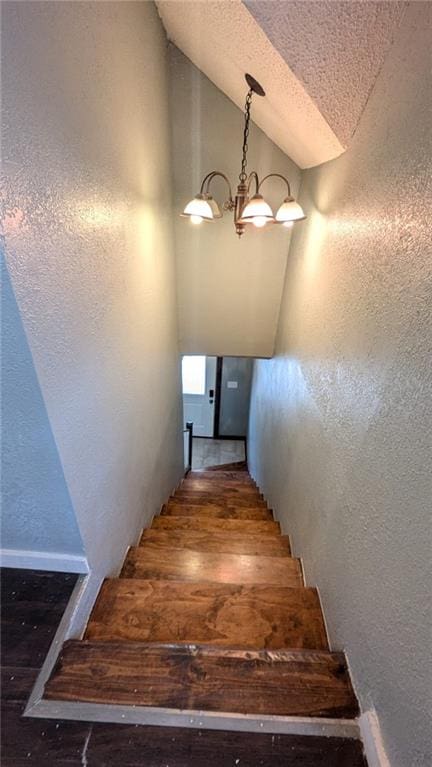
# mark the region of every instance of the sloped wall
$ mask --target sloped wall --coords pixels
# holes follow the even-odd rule
[[[170,189],[170,145],[166,38],[153,3],[7,3],[2,4],[3,67],[2,74],[3,158],[5,173],[2,183],[7,264],[73,508],[91,567],[102,575],[116,571],[126,549],[178,481],[182,471],[181,395],[175,298],[175,276]]]
[[[15,551],[41,552],[58,555],[57,564],[61,558],[70,560],[70,556],[83,557],[83,546],[48,417],[41,393],[27,341],[5,264],[2,258],[1,278],[2,284],[2,300],[1,305],[2,327],[1,363],[2,397],[1,407],[2,421],[2,503],[1,548],[11,554]]]
[[[308,584],[319,585],[333,647],[346,649],[363,710],[376,706],[392,767],[428,767],[432,762],[430,718],[431,708],[429,664],[431,625],[428,597],[431,582],[430,555],[432,547],[431,500],[431,413],[432,265],[430,214],[432,208],[430,102],[430,38],[432,8],[428,3],[411,4],[374,89],[350,149],[343,157],[304,174],[301,198],[309,217],[304,227],[296,231],[290,252],[275,359],[256,362],[251,405],[249,457],[252,470],[287,533],[292,534],[295,554],[303,556]]]
[[[176,48],[170,44],[170,54],[175,223],[181,353],[187,354],[203,354],[219,356],[271,356],[273,352],[291,232],[279,227],[264,231],[257,231],[252,227],[239,240],[234,229],[232,214],[226,213],[220,222],[195,226],[179,216],[188,201],[198,192],[204,175],[214,169],[224,172],[236,185],[240,169],[244,119],[241,111]],[[272,171],[286,175],[291,182],[293,195],[297,194],[301,174],[296,165],[252,123],[249,139],[248,170],[256,170],[261,177]],[[263,192],[275,209],[287,194],[283,182],[271,181]],[[228,195],[222,181],[217,180],[213,191],[215,198],[222,203]]]

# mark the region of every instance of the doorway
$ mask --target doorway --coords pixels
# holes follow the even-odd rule
[[[193,422],[192,468],[197,469],[219,464],[229,464],[247,460],[247,434],[249,407],[253,362],[252,358],[206,356],[202,355],[187,355],[182,358],[182,382],[184,423]],[[185,447],[185,456],[189,453]]]
[[[194,356],[184,355],[182,361],[182,382],[184,422],[193,422],[193,436],[213,438],[215,431],[215,401],[216,385],[217,357],[213,356],[193,355]]]

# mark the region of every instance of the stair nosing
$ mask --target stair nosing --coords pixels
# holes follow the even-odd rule
[[[246,589],[254,588],[271,589],[277,589],[305,591],[309,591],[317,592],[318,590],[316,586],[289,586],[279,585],[255,584],[236,584],[236,585]],[[137,578],[119,578],[117,575],[112,577],[108,577],[103,580],[103,585],[107,583],[120,582],[124,584],[125,581],[129,580],[133,583],[142,582],[147,582],[160,583],[160,579],[146,578],[141,579]],[[192,587],[199,587],[200,582],[194,583],[190,581],[181,581],[185,586]],[[211,584],[203,583],[203,587],[206,588],[213,585],[222,588],[227,584]]]
[[[278,649],[253,649],[247,646],[236,645],[228,646],[214,645],[210,643],[198,642],[176,642],[125,640],[85,639],[70,638],[65,641],[63,647],[71,643],[83,645],[90,645],[94,643],[101,645],[112,645],[123,644],[129,647],[136,645],[143,649],[176,651],[180,654],[187,652],[194,654],[203,653],[208,655],[225,656],[233,655],[234,657],[245,652],[249,657],[245,660],[254,660],[256,655],[265,660],[276,662],[286,662],[290,659],[279,656],[300,656],[307,655],[310,659],[314,656],[330,656],[344,664],[345,670],[349,671],[344,650],[300,648],[290,647]]]

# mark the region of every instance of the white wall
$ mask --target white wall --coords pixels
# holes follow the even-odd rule
[[[70,497],[91,567],[100,574],[112,573],[121,561],[125,550],[178,481],[182,471],[181,407],[170,186],[168,79],[165,36],[153,3],[89,2],[7,3],[3,3],[3,146],[6,249],[7,263]]]
[[[232,214],[226,213],[222,221],[194,226],[178,216],[190,199],[198,192],[204,175],[214,169],[225,172],[236,186],[240,170],[243,135],[243,116],[241,111],[220,91],[174,46],[170,46],[173,162],[174,174],[174,194],[181,353],[227,356],[271,356],[273,352],[290,236],[286,229],[276,227],[268,231],[247,231],[240,240],[235,233]],[[257,170],[261,177],[272,171],[288,175],[294,196],[298,190],[301,171],[255,125],[251,125],[249,141],[248,170]],[[271,181],[263,191],[275,208],[287,194],[283,183]],[[222,203],[228,195],[221,180],[214,187],[214,196]]]
[[[256,363],[252,395],[249,454],[252,471],[294,543],[294,554],[303,556],[308,584],[319,585],[333,647],[346,649],[363,710],[376,706],[392,767],[429,767],[432,762],[430,649],[431,645],[430,560],[432,537],[431,506],[431,406],[432,272],[430,217],[432,209],[430,99],[430,37],[432,6],[415,2],[409,8],[368,103],[351,148],[343,157],[305,173],[301,197],[309,216],[306,226],[295,234],[290,252],[275,359]]]

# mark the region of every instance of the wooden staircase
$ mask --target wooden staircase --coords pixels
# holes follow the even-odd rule
[[[165,711],[225,712],[230,730],[230,717],[249,716],[316,718],[336,721],[356,718],[358,711],[343,652],[330,652],[317,590],[304,585],[300,561],[291,556],[289,537],[281,535],[279,526],[245,467],[215,471],[191,472],[142,536],[139,546],[130,549],[119,577],[105,580],[93,610],[83,640],[66,641],[45,688],[43,700],[158,708]]]

